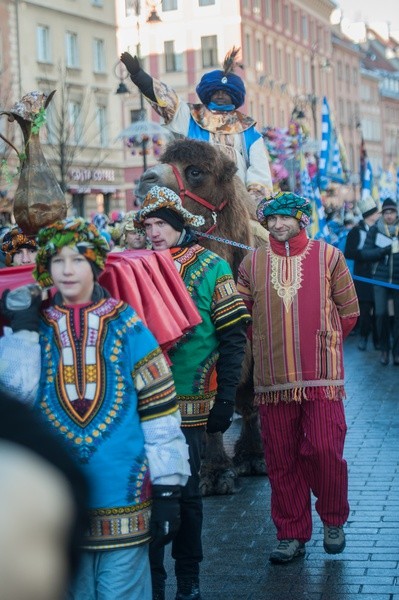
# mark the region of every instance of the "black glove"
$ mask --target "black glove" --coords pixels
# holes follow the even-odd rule
[[[133,77],[138,74],[141,68],[138,57],[136,56],[133,57],[130,53],[126,52],[123,52],[120,57],[121,62],[125,65],[131,77]]]
[[[11,329],[15,332],[22,330],[34,331],[39,332],[40,311],[42,300],[42,292],[38,285],[32,285],[17,289],[20,294],[21,302],[13,302],[8,296],[11,294],[9,289],[4,290],[0,302],[0,310],[5,319],[9,322]]]
[[[162,547],[171,541],[176,535],[180,527],[180,508],[181,486],[152,485],[152,497],[153,501],[151,514],[150,529],[150,534],[152,538],[153,547]]]
[[[234,402],[220,401],[216,400],[210,412],[207,423],[206,431],[209,433],[217,433],[219,432],[224,433],[230,426],[232,422],[232,418],[234,413]]]

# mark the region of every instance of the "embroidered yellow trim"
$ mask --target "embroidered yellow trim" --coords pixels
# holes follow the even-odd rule
[[[271,282],[279,297],[282,298],[286,311],[288,312],[295,296],[301,287],[303,277],[302,268],[302,259],[304,255],[302,254],[290,257],[281,256],[271,253]]]

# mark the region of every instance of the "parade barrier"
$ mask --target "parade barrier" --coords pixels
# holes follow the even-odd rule
[[[162,349],[166,351],[170,348],[189,330],[201,322],[201,318],[180,276],[168,251],[156,252],[149,250],[136,250],[110,253],[107,258],[105,268],[99,279],[100,284],[107,289],[112,297],[125,301],[134,308],[142,320],[154,335]],[[18,266],[0,269],[0,296],[6,288],[11,290],[34,282],[32,274],[35,265]]]
[[[373,285],[381,286],[384,287],[396,290],[399,290],[399,285],[385,282],[384,281],[367,278],[355,275],[352,275],[353,280],[359,281]]]

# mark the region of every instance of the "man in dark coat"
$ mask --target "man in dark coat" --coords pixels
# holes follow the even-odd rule
[[[374,286],[374,297],[377,329],[380,342],[381,354],[380,363],[385,366],[389,364],[389,353],[391,348],[388,300],[392,298],[394,307],[394,316],[392,349],[394,365],[399,366],[399,290],[389,286],[399,285],[399,229],[398,208],[396,202],[389,198],[382,203],[382,215],[369,231],[361,254],[363,259],[375,262],[372,269],[374,280],[388,284],[384,285],[378,284]]]
[[[348,232],[344,253],[346,260],[354,260],[354,275],[366,278],[372,278],[372,261],[363,258],[361,252],[365,242],[367,234],[371,226],[373,226],[378,219],[380,214],[376,203],[373,198],[370,196],[359,202],[359,207],[363,217],[361,221]],[[376,333],[374,313],[374,298],[372,285],[355,279],[355,286],[359,304],[360,313],[359,320],[359,326],[360,340],[358,344],[358,349],[362,351],[366,350],[368,338],[371,332],[373,335],[374,345],[378,346],[378,339]]]

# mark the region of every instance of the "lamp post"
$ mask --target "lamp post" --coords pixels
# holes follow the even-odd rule
[[[137,38],[136,49],[136,54],[139,60],[141,56],[140,31],[140,22],[139,18],[141,13],[141,0],[134,0],[130,2],[130,8],[132,8],[136,19]],[[129,77],[129,75],[125,68],[125,75],[121,75],[124,69],[124,65],[119,61],[115,66],[115,71],[118,64],[120,69],[118,76],[120,80],[116,93],[116,94],[121,95],[129,94],[131,92],[123,81]],[[150,13],[147,19],[147,23],[156,23],[161,21],[161,19],[157,13],[156,6],[160,4],[160,2],[150,2],[147,0],[147,5],[150,9]],[[145,172],[147,168],[147,157],[148,135],[143,133],[141,137],[141,149],[143,160],[143,172]],[[140,103],[139,120],[144,121],[146,117],[146,113],[144,105],[144,99],[142,93],[139,93]]]

